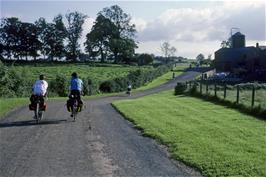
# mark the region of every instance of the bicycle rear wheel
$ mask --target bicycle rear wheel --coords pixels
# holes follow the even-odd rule
[[[39,123],[39,103],[36,104],[35,115],[36,123]]]

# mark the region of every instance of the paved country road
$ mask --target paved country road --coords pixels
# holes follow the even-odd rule
[[[91,100],[85,102],[86,108],[78,116],[76,122],[73,122],[65,108],[65,102],[61,101],[49,101],[48,108],[41,123],[37,125],[32,119],[33,113],[29,111],[27,107],[21,107],[11,112],[0,121],[0,176],[7,177],[18,176],[16,177],[27,176],[69,176],[73,177],[86,176],[200,176],[200,173],[178,162],[171,160],[165,148],[158,145],[155,141],[150,138],[141,136],[140,132],[133,128],[135,127],[114,110],[110,103],[115,100],[120,99],[129,99],[126,95],[113,96]],[[147,95],[173,88],[177,81],[189,80],[195,77],[199,73],[193,72],[188,72],[181,75],[165,84],[153,89],[133,94],[130,99]]]

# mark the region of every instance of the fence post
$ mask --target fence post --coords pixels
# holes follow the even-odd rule
[[[237,96],[236,103],[239,104],[239,85],[237,85]]]
[[[252,101],[251,106],[254,107],[255,97],[255,87],[253,83],[252,94]]]
[[[227,86],[228,85],[224,84],[224,99],[226,99],[227,91]]]
[[[217,84],[215,83],[214,87],[214,91],[215,93],[214,92],[216,98],[217,96]]]
[[[191,82],[193,81],[189,81],[189,88],[191,91]]]
[[[200,81],[200,93],[202,96],[202,81]]]
[[[208,93],[208,86],[209,86],[207,81],[206,84],[206,96]]]

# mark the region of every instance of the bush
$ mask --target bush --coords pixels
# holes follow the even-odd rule
[[[190,94],[192,95],[197,94],[197,87],[200,85],[196,82],[193,82],[192,86],[189,91]]]
[[[31,92],[32,80],[31,82],[28,78],[28,73],[27,71],[21,72],[19,72],[12,67],[10,68],[6,67],[0,60],[0,97],[14,97],[29,96]]]
[[[116,85],[115,89],[116,87],[116,90],[114,91],[118,92],[123,91],[127,88],[128,84],[128,82],[129,82],[127,77],[121,77],[119,78],[115,78],[114,81]]]
[[[68,84],[66,76],[62,75],[56,75],[56,76],[55,80],[52,80],[49,85],[49,91],[53,92],[51,93],[54,94],[58,94],[56,95],[61,96],[63,97],[68,95],[68,91],[69,83]]]
[[[105,81],[101,83],[99,88],[100,90],[101,91],[106,93],[110,93],[115,91],[115,86],[116,86],[114,81],[112,80],[108,80],[110,81]]]
[[[186,91],[187,87],[186,83],[179,83],[181,82],[177,83],[177,85],[175,87],[175,95],[179,95],[184,93]]]
[[[84,84],[84,89],[83,91],[85,95],[93,95],[98,93],[99,89],[99,83],[97,81],[93,81],[93,79],[92,79],[88,77],[89,78],[82,79]]]

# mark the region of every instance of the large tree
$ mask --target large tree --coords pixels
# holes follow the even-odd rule
[[[92,28],[91,32],[86,35],[85,50],[89,53],[90,57],[94,57],[92,58],[99,56],[101,57],[101,62],[104,62],[108,53],[110,50],[109,46],[110,40],[114,34],[115,34],[117,29],[115,25],[107,18],[106,19],[103,15],[99,14],[97,17],[95,22]]]
[[[41,47],[41,43],[38,39],[37,27],[32,23],[28,23],[22,22],[19,29],[19,35],[20,45],[19,49],[18,49],[21,56],[25,56],[27,61],[28,57],[29,56],[33,57],[35,61],[38,55],[38,51]]]
[[[82,34],[82,26],[84,23],[87,16],[83,14],[76,11],[75,12],[71,12],[66,14],[67,23],[66,27],[68,43],[67,46],[67,59],[75,61],[77,61],[77,58],[80,52],[80,46],[78,42]]]
[[[108,19],[114,24],[115,28],[111,29],[113,30],[112,36],[111,34],[109,42],[107,45],[109,45],[110,51],[111,51],[114,58],[115,63],[116,63],[122,60],[126,60],[127,61],[129,57],[133,56],[134,52],[136,47],[137,49],[137,45],[134,39],[136,32],[135,25],[130,23],[131,19],[131,18],[128,14],[124,13],[122,9],[117,5],[115,5],[108,8],[108,7],[103,9],[98,15],[104,16],[104,17]]]
[[[14,57],[19,57],[18,52],[19,42],[19,29],[21,25],[21,21],[17,18],[13,17],[10,18],[5,18],[1,20],[0,33],[0,41],[3,46],[3,54],[8,57],[7,58],[11,59],[12,55]]]
[[[39,20],[35,22],[36,25],[38,30],[38,34],[39,38],[42,43],[41,53],[45,56],[48,55],[52,61],[53,59],[54,61],[54,57],[62,58],[64,54],[64,41],[66,37],[66,29],[63,22],[62,17],[63,19],[62,15],[58,15],[54,18],[53,23],[47,23],[45,19],[44,18],[40,18]]]
[[[23,57],[25,57],[27,61],[29,55],[30,56],[34,57],[35,60],[38,55],[38,51],[40,48],[41,44],[39,40],[38,39],[37,29],[35,25],[31,23],[22,22],[17,18],[11,17],[13,18],[4,18],[1,22],[1,27],[0,40],[3,46],[3,54],[9,58],[13,57],[19,59]]]

